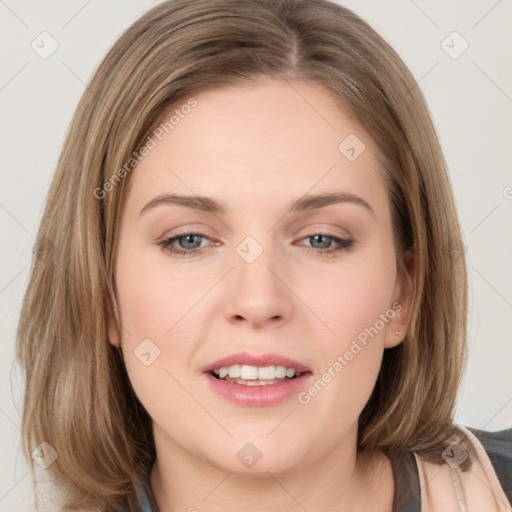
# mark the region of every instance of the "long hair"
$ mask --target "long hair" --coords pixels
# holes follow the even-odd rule
[[[404,342],[385,351],[381,370],[374,390],[359,419],[358,448],[381,449],[393,454],[406,449],[434,451],[453,433],[454,407],[465,359],[467,292],[465,260],[460,247],[460,231],[451,189],[438,139],[420,88],[397,53],[370,26],[351,11],[328,0],[172,0],[157,5],[127,29],[104,58],[82,96],[71,123],[48,194],[18,328],[17,355],[27,374],[23,415],[24,447],[30,464],[33,448],[46,441],[59,456],[47,470],[65,493],[67,507],[120,512],[136,501],[137,480],[148,476],[155,454],[150,418],[134,394],[118,351],[109,343],[107,333],[108,317],[120,322],[115,298],[114,267],[120,213],[139,150],[165,114],[177,105],[191,104],[194,93],[222,85],[246,84],[261,76],[325,86],[374,139],[391,199],[394,236],[399,266],[407,249],[414,249],[417,265],[411,324]]]

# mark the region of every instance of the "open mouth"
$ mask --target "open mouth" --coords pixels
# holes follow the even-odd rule
[[[283,366],[275,366],[257,367],[246,365],[234,365],[230,367],[224,367],[207,372],[218,380],[226,382],[248,386],[261,386],[272,385],[296,379],[305,373],[310,372],[298,372],[292,368],[287,368]]]
[[[239,363],[241,357],[237,357],[236,364],[231,364],[234,358],[219,361],[212,366],[204,368],[203,374],[214,392],[238,406],[249,407],[269,407],[297,396],[300,391],[305,387],[312,376],[312,371],[303,365],[284,358],[273,358],[275,363],[270,365],[267,358],[266,365],[257,366]]]

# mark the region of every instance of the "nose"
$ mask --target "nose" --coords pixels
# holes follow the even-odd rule
[[[235,268],[230,274],[227,285],[227,296],[224,306],[225,315],[228,321],[240,324],[244,323],[253,328],[262,328],[266,325],[283,325],[290,320],[292,313],[292,292],[287,284],[289,277],[274,252],[266,248],[255,260],[250,263],[237,255],[238,259]]]

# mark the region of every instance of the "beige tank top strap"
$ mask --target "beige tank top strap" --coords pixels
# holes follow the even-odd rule
[[[421,492],[421,512],[512,512],[512,507],[503,490],[487,454],[484,448],[477,438],[464,426],[456,425],[465,435],[462,439],[454,440],[443,453],[444,464],[437,464],[424,459],[420,453],[414,453],[418,468],[419,480]],[[461,464],[469,456],[472,463],[470,468],[466,471],[461,470]]]

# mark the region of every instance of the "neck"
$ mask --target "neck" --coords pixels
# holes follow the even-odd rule
[[[394,492],[392,471],[389,459],[382,453],[356,452],[354,444],[354,450],[347,450],[346,446],[341,446],[307,466],[278,475],[268,471],[257,474],[242,474],[220,468],[197,458],[174,444],[171,451],[157,445],[157,457],[151,473],[150,483],[160,512],[205,512],[226,512],[243,510],[247,512],[295,510],[305,510],[312,512],[330,510],[359,512],[371,510],[375,512],[391,512]]]

